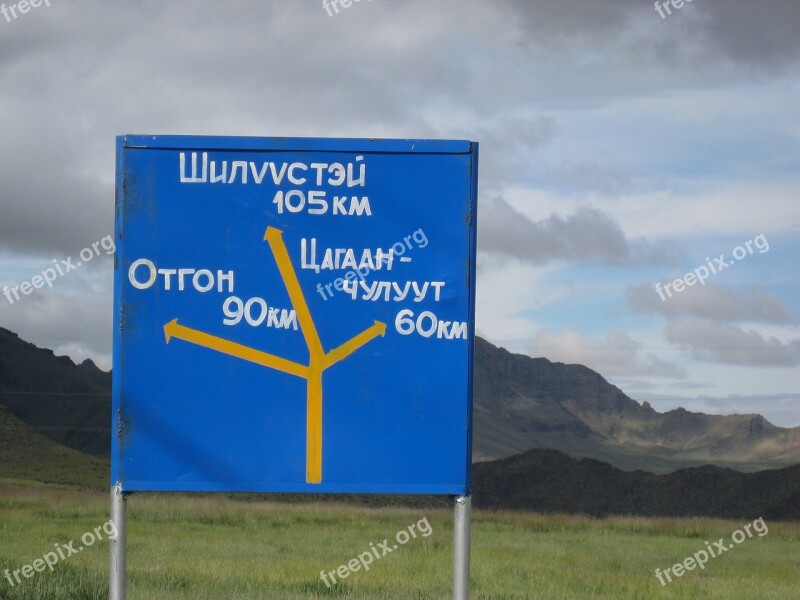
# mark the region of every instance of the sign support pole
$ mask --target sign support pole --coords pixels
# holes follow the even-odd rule
[[[121,490],[121,486],[118,484],[111,488],[111,519],[117,531],[117,536],[110,540],[109,600],[126,600],[126,554],[127,532],[127,499]]]
[[[469,600],[470,552],[471,508],[471,495],[455,497],[454,524],[454,565],[453,588],[453,600]]]

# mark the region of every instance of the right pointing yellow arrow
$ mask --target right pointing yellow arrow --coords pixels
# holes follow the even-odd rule
[[[370,328],[355,336],[340,346],[332,350],[324,356],[323,370],[343,359],[379,335],[385,337],[387,325],[375,320],[374,323]]]

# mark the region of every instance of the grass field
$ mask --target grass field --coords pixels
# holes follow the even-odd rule
[[[346,505],[273,503],[218,496],[140,495],[129,498],[128,588],[130,600],[279,599],[351,598],[356,599],[449,599],[452,568],[452,511],[436,509],[360,508]],[[732,534],[746,523],[703,519],[586,518],[574,516],[475,512],[473,519],[472,599],[705,599],[800,599],[800,524],[768,522],[769,534],[752,537],[715,559],[662,587],[654,576],[655,567],[665,569],[724,537],[728,544]],[[57,563],[52,572],[45,570],[11,587],[3,572],[18,570],[61,545],[81,546],[81,536],[108,521],[108,500],[104,494],[24,484],[7,480],[0,483],[0,600],[91,600],[107,598],[107,538]],[[395,550],[329,588],[320,580],[320,570],[332,571],[387,539],[393,547],[396,533],[424,520],[431,526]]]

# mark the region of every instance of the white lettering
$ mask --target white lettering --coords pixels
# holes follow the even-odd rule
[[[137,289],[147,289],[153,285],[157,276],[156,268],[153,262],[147,259],[139,259],[130,265],[129,272],[129,282]],[[146,266],[150,272],[149,279],[144,283],[137,280],[135,276],[138,266]]]
[[[179,168],[180,180],[181,183],[203,183],[207,182],[208,162],[208,156],[206,152],[202,153],[202,161],[201,174],[198,178],[197,171],[197,152],[191,152],[191,176],[186,176],[186,157],[184,152],[180,152],[179,159],[180,164]]]

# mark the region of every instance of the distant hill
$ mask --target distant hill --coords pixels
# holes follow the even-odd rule
[[[111,374],[100,370],[89,360],[77,366],[69,357],[56,357],[51,350],[42,349],[22,340],[14,333],[0,327],[0,405],[8,408],[9,412],[33,429],[55,442],[98,457],[106,457],[110,454],[111,392]]]
[[[666,516],[708,516],[733,519],[751,519],[800,520],[800,465],[748,474],[711,466],[683,469],[662,476],[641,471],[626,472],[592,459],[574,459],[552,450],[532,450],[503,460],[473,464],[473,504],[479,508],[525,510],[540,512],[584,513],[595,516],[619,515]]]
[[[59,444],[32,429],[4,408],[0,406],[0,477],[4,480],[34,481],[100,489],[109,487],[109,463],[107,459],[97,458]]]
[[[477,337],[475,354],[473,452],[476,460],[505,457],[534,448],[557,449],[570,456],[595,458],[626,470],[643,469],[655,472],[667,472],[683,467],[711,464],[749,471],[779,467],[800,463],[800,428],[791,429],[776,427],[758,414],[722,416],[694,413],[681,409],[660,413],[633,400],[594,371],[582,365],[568,365],[511,353]]]

